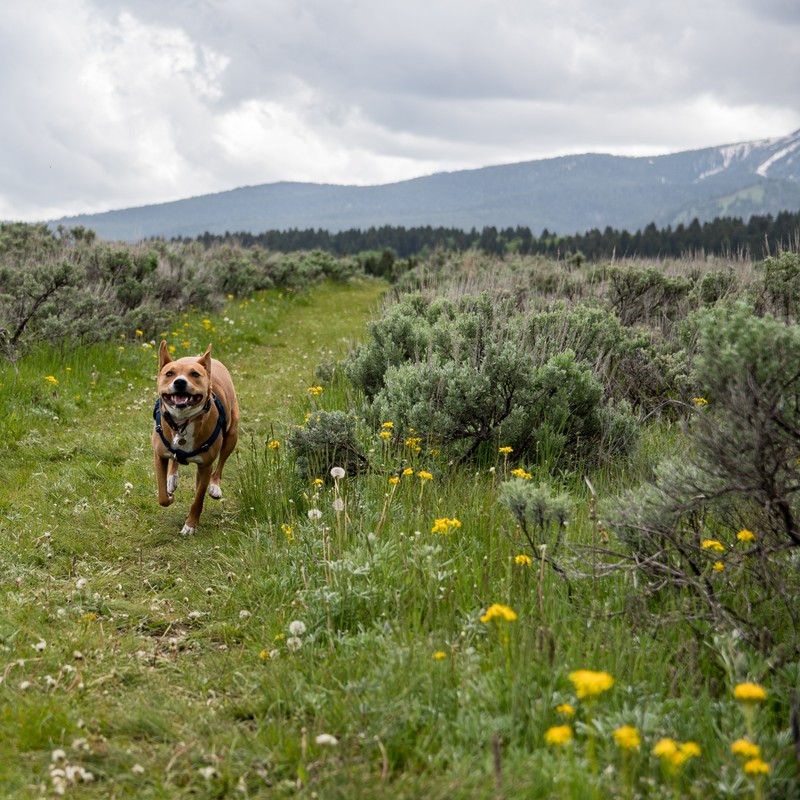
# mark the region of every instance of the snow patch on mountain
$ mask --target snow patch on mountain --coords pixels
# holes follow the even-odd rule
[[[767,173],[772,165],[800,148],[800,138],[777,152],[757,167],[756,173],[763,177],[767,177]]]

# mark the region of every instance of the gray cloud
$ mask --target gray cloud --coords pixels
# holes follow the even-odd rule
[[[682,0],[660,5],[629,0],[407,0],[402,4],[380,0],[154,0],[46,0],[23,9],[5,9],[0,45],[6,109],[0,123],[0,218],[35,219],[149,203],[275,180],[376,184],[432,172],[591,151],[643,155],[786,134],[800,126],[800,8],[793,0]]]

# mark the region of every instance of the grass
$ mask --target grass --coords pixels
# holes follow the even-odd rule
[[[786,757],[788,726],[770,703],[756,713],[753,733],[777,768],[767,781],[746,777],[729,748],[748,722],[730,693],[734,681],[767,675],[766,666],[750,653],[729,657],[736,644],[673,624],[655,627],[640,609],[630,573],[567,584],[522,543],[511,515],[497,502],[499,482],[509,477],[501,455],[494,464],[451,471],[437,456],[381,440],[377,431],[359,430],[374,468],[359,477],[297,476],[285,443],[292,425],[314,410],[348,409],[355,400],[341,378],[315,376],[315,365],[342,357],[377,307],[384,286],[366,283],[231,300],[218,316],[189,313],[164,332],[179,354],[200,352],[208,342],[231,369],[239,391],[244,435],[225,475],[222,503],[208,502],[196,537],[178,537],[191,496],[186,473],[174,505],[162,510],[156,504],[149,443],[156,357],[147,342],[132,341],[61,354],[41,352],[0,373],[5,477],[0,487],[0,579],[4,612],[0,619],[0,783],[10,798],[50,797],[62,782],[69,798],[292,797],[442,797],[749,796],[792,781]],[[595,534],[582,476],[568,476],[560,487],[576,500],[568,534],[571,564],[581,567],[580,547]],[[653,428],[631,465],[591,476],[602,493],[642,473],[675,432]],[[700,742],[703,754],[669,775],[649,752],[661,736]],[[578,700],[568,674],[581,667],[611,673],[616,686],[592,702]],[[563,749],[545,744],[545,731],[566,721],[575,732],[573,743]],[[628,752],[614,743],[612,730],[635,725],[644,743]],[[514,609],[516,620],[480,621],[492,602]],[[440,518],[459,521],[445,534],[431,533]],[[789,687],[797,677],[788,671],[774,685]],[[573,718],[555,710],[565,702],[577,709]]]

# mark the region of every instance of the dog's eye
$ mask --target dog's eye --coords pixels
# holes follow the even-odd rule
[[[190,374],[191,377],[196,378],[200,377],[200,373],[197,371],[193,370]]]
[[[172,377],[174,374],[175,373],[171,370],[170,370],[165,373],[166,378],[167,377]]]

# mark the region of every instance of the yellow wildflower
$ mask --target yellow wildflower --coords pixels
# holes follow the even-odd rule
[[[524,566],[531,566],[532,560],[529,555],[524,554],[516,555],[514,560],[516,564]]]
[[[392,429],[394,428],[394,424],[392,421],[382,422],[382,428],[387,429]]]
[[[520,468],[515,468],[517,469],[512,470],[511,474],[517,477],[519,477],[525,480],[529,480],[533,477],[531,474]]]
[[[707,399],[700,397],[695,397],[691,399],[695,406],[699,408],[708,405]]]
[[[268,660],[270,659],[270,655],[268,650],[264,649],[259,653],[259,658],[263,660]]]
[[[737,685],[734,689],[734,697],[738,700],[745,703],[754,703],[766,700],[766,690],[761,686],[751,682],[745,682]]]
[[[421,470],[417,473],[419,478],[423,481],[430,480],[433,478],[433,475],[429,472],[422,470]]]
[[[700,757],[702,752],[700,747],[696,742],[688,741],[680,745],[678,751],[672,759],[673,764],[677,766],[694,757]]]
[[[598,695],[605,691],[609,690],[614,684],[614,680],[612,676],[605,672],[599,672],[587,670],[577,670],[569,674],[569,678],[575,687],[576,693],[579,699]]]
[[[652,750],[653,755],[666,760],[671,760],[678,752],[678,743],[674,740],[668,737],[664,737],[655,744]]]
[[[499,452],[500,454],[507,455],[513,452],[513,448],[509,446],[504,446],[499,448]]]
[[[743,766],[744,772],[749,775],[762,775],[769,774],[770,770],[770,765],[766,762],[759,758],[755,758],[747,761]]]
[[[433,533],[438,533],[445,534],[449,532],[450,528],[455,527],[461,527],[462,525],[458,519],[454,518],[440,518],[435,520],[434,524],[431,531]]]
[[[756,538],[754,534],[750,530],[746,529],[741,529],[737,535],[737,539],[742,542],[745,543],[754,541]]]
[[[741,738],[731,744],[731,751],[736,755],[746,759],[757,759],[761,757],[761,750],[758,745],[745,739]]]
[[[293,529],[291,525],[285,524],[281,524],[281,530],[286,538],[290,542],[294,540]]]
[[[569,725],[551,726],[545,733],[545,740],[547,744],[558,746],[563,746],[569,743],[574,735],[572,729]]]
[[[702,548],[712,550],[716,552],[724,552],[725,548],[722,543],[717,540],[711,539],[706,539],[702,541]]]
[[[58,384],[58,380],[55,376],[51,375],[47,375],[43,379],[53,384]]]
[[[379,435],[383,439],[388,441],[392,438],[392,434],[390,430],[382,430]]]
[[[389,478],[389,483],[393,485],[397,484],[400,482],[400,478],[396,476],[393,476]]]
[[[280,442],[276,440],[270,440],[267,445],[268,449],[278,449],[280,446]]]
[[[719,561],[718,561],[713,564],[713,565],[712,569],[717,572],[725,571],[724,570],[725,568],[723,563]]]
[[[324,480],[318,477],[313,480],[312,485],[317,486],[323,485],[324,484]]]
[[[501,619],[507,621],[515,621],[517,618],[517,614],[509,607],[505,605],[495,603],[488,608],[484,615],[480,617],[480,621],[486,623],[496,619]]]
[[[625,750],[635,749],[639,749],[641,742],[641,738],[638,730],[634,727],[629,725],[625,725],[613,731],[613,736],[618,746]]]
[[[404,469],[402,475],[405,476],[409,476],[414,474],[414,470],[411,467]]]
[[[141,329],[136,328],[135,333],[138,336],[143,336],[143,332],[144,333]]]
[[[556,712],[565,716],[572,716],[575,714],[575,710],[572,705],[568,703],[564,703],[556,707]]]
[[[447,655],[444,651],[438,651],[433,654],[433,658],[436,660],[442,660],[446,659]]]

